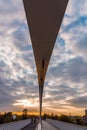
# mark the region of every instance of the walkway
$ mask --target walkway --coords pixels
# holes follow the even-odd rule
[[[20,130],[35,130],[37,124],[30,124],[25,127]]]
[[[42,124],[42,130],[60,130],[58,129],[52,125],[47,122],[48,121],[43,121]]]
[[[57,128],[50,124],[46,121],[42,121],[42,130],[60,130],[58,129]],[[41,130],[37,125],[36,130]]]
[[[60,130],[58,129],[52,125],[50,124],[46,121],[42,121],[42,130]],[[38,126],[37,124],[30,124],[25,127],[20,130],[41,130]],[[37,127],[36,128],[36,126],[37,126]]]

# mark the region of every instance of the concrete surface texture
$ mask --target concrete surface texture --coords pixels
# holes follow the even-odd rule
[[[52,125],[47,122],[48,121],[42,121],[42,129],[41,128],[40,124],[37,125],[36,130],[58,130],[60,129],[58,129]]]

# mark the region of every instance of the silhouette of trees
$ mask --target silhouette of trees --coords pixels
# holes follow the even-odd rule
[[[27,114],[28,110],[26,109],[23,110],[23,115],[17,115],[16,113],[16,119],[13,119],[13,115],[12,112],[8,112],[8,113],[5,112],[4,114],[0,114],[0,124],[12,122],[20,120],[29,118]]]
[[[83,124],[82,118],[77,116],[76,118],[75,116],[76,124],[80,125],[84,125]]]
[[[9,113],[5,113],[4,116],[4,123],[7,123],[12,121],[13,120],[12,117],[12,112],[7,112]]]
[[[4,117],[1,113],[0,116],[0,124],[4,123]]]
[[[80,125],[84,125],[83,122],[82,117],[78,116],[73,116],[61,115],[59,116],[53,113],[49,114],[44,113],[43,118],[44,119],[48,119],[46,118],[50,119],[49,118],[51,119],[58,120],[62,121],[76,124]],[[10,112],[2,114],[0,112],[0,124],[5,123],[7,123],[20,120],[23,119],[21,120],[26,119],[33,117],[37,117],[34,115],[29,116],[28,114],[28,110],[26,109],[25,108],[22,112],[22,115],[17,115],[16,113],[16,118],[14,121],[12,112]]]
[[[83,122],[82,117],[78,116],[74,116],[62,115],[59,116],[54,114],[55,113],[48,114],[44,113],[43,118],[43,119],[46,118],[50,119],[59,120],[65,122],[72,123],[80,125],[84,125]]]
[[[51,113],[51,115],[44,113],[43,118],[45,117],[46,118],[51,119],[55,119],[55,120],[59,119],[59,116],[54,114],[55,113]]]
[[[24,109],[23,112],[24,115],[27,115],[28,113],[28,109]]]
[[[21,112],[23,112],[22,119],[27,119],[28,117],[28,109],[25,109]]]
[[[7,112],[9,113],[0,114],[0,124],[4,123],[8,123],[12,121],[13,120],[12,117],[12,112]]]
[[[61,121],[72,123],[72,120],[69,116],[65,115],[61,115],[59,118],[60,122]]]

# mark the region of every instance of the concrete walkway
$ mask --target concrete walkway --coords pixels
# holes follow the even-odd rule
[[[50,124],[46,121],[42,121],[42,129],[39,127],[38,128],[38,124],[35,130],[58,130],[60,129],[58,129],[52,125]]]
[[[37,124],[30,124],[25,127],[20,130],[35,130]]]
[[[58,129],[52,125],[50,124],[46,121],[42,121],[42,130],[60,130]]]
[[[60,130],[58,129],[52,125],[50,124],[46,121],[42,121],[42,130]],[[20,130],[41,130],[38,126],[37,124],[30,124],[28,125],[22,129]]]

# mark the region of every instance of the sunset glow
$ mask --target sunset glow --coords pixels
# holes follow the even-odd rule
[[[30,100],[27,99],[23,99],[25,100],[17,100],[17,102],[12,105],[17,106],[28,107],[32,107],[30,108],[34,107],[38,107],[39,105],[38,101],[36,100],[28,99]]]
[[[44,86],[43,101],[43,112],[49,113],[62,114],[67,114],[71,113],[71,115],[84,115],[84,111],[87,106],[87,0],[73,0],[69,0],[69,2],[61,26],[55,45],[51,59],[48,69]],[[29,113],[38,113],[39,103],[39,91],[37,74],[34,57],[31,41],[30,34],[29,32],[22,0],[0,0],[0,112],[6,112],[10,111],[15,112],[21,112],[25,108],[29,110]]]

